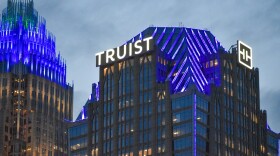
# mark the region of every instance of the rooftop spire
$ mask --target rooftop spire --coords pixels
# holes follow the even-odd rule
[[[37,26],[38,22],[38,13],[34,8],[34,4],[33,0],[8,0],[7,3],[7,8],[5,8],[2,12],[2,20],[4,24],[7,24],[13,27],[16,26],[18,21],[22,20],[23,23],[26,28],[30,25],[34,27],[35,26]]]

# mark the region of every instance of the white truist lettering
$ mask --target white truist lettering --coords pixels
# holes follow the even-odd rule
[[[96,54],[96,55],[98,62],[98,66],[101,65],[101,55],[104,54],[104,50],[103,52],[100,52]]]
[[[132,56],[132,43],[129,43],[129,56]]]
[[[153,50],[154,46],[155,45],[151,45],[154,44],[153,37],[149,37],[141,40],[138,40],[133,43],[128,43],[122,46],[112,49],[107,50],[96,54],[96,64],[97,66],[101,66],[105,65],[109,63],[113,63],[113,62],[122,60],[129,57],[132,57],[139,54]]]
[[[120,47],[117,47],[117,58],[120,60],[124,58],[125,58],[127,50],[126,49],[126,45],[124,45],[123,55],[121,57],[120,54]]]
[[[135,48],[139,50],[137,51],[135,51],[136,56],[137,55],[141,53],[143,49],[141,45],[137,45],[142,42],[140,41],[142,40],[137,40],[135,43]]]
[[[114,57],[115,53],[114,49],[110,49],[106,51],[106,63],[109,63],[109,60],[110,58],[111,62],[115,61]]]
[[[147,46],[146,44],[147,48],[146,46],[148,52],[150,49],[150,40],[152,40],[152,37],[148,37],[150,38],[146,38],[142,41],[146,41]]]

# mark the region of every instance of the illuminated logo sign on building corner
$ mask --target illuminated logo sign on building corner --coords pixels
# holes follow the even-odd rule
[[[239,63],[250,69],[254,68],[253,67],[252,60],[252,48],[244,43],[238,40],[237,42],[238,48],[238,59]]]
[[[147,37],[149,38],[145,38],[142,40],[138,40],[133,43],[129,43],[119,47],[100,52],[96,54],[96,65],[97,67],[125,59],[126,58],[131,57],[142,54],[143,53],[154,50],[154,42],[152,37]]]

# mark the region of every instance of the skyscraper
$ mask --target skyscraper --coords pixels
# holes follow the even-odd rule
[[[240,41],[226,51],[210,31],[180,27],[149,27],[120,47],[96,53],[96,65],[100,68],[99,79],[99,84],[96,88],[96,101],[89,105],[87,113],[88,127],[88,155],[146,156],[150,155],[183,156],[213,155],[222,156],[245,155],[251,156],[264,155],[269,155],[267,139],[270,135],[274,140],[279,140],[279,134],[268,135],[266,112],[260,109],[259,74],[259,70],[252,65],[252,48]],[[74,144],[72,146],[79,147]]]
[[[66,63],[56,51],[55,37],[46,28],[46,22],[44,18],[40,16],[34,8],[33,0],[7,0],[7,7],[2,12],[2,18],[0,22],[0,96],[0,155],[38,156],[43,155],[67,155],[68,148],[67,139],[67,127],[64,120],[72,120],[73,94],[73,87],[66,83]]]

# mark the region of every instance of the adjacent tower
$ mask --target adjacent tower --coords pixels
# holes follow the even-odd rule
[[[34,8],[34,4],[32,0],[23,1],[19,0],[8,0],[8,6],[3,10],[0,25],[0,95],[0,155],[15,155],[20,156],[31,155],[67,155],[67,127],[63,120],[72,120],[73,94],[73,87],[66,83],[66,65],[60,54],[56,55],[56,48],[55,37],[46,28],[46,22],[44,18],[40,16]]]

